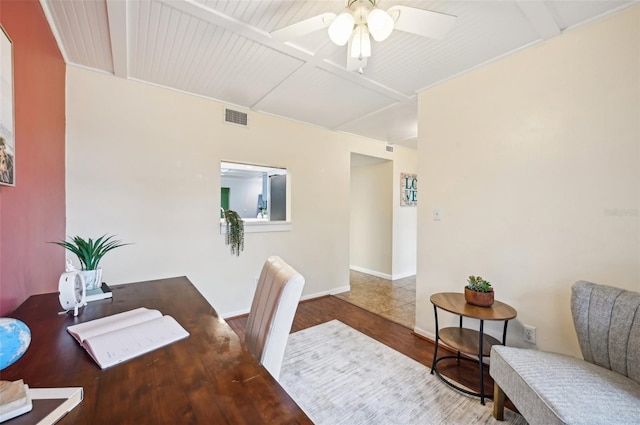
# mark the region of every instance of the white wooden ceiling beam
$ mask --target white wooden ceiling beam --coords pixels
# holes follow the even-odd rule
[[[539,35],[543,39],[548,39],[561,34],[561,29],[555,21],[549,10],[543,1],[520,0],[522,1],[516,1],[519,7]]]
[[[123,78],[128,78],[128,49],[127,0],[106,0],[112,58],[113,64],[114,75]]]
[[[284,54],[306,62],[298,70],[302,72],[307,72],[310,65],[324,70],[379,94],[390,98],[396,101],[403,101],[411,98],[402,93],[368,79],[356,73],[347,71],[338,65],[326,61],[319,55],[314,55],[283,42],[275,39],[267,32],[243,22],[235,18],[222,13],[194,0],[158,0],[163,4],[188,14],[196,18],[232,32]]]

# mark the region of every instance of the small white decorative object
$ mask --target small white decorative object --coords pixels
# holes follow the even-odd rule
[[[80,271],[74,270],[62,274],[59,281],[59,300],[62,307],[66,312],[73,310],[74,312],[74,316],[78,316],[78,308],[86,305],[85,296],[86,298],[86,290],[83,277]]]
[[[65,271],[68,272],[76,271],[76,269],[71,260],[70,259],[66,259],[66,264]]]

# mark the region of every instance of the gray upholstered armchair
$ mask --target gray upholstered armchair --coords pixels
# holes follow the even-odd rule
[[[573,424],[640,424],[640,294],[622,289],[581,281],[572,285],[571,310],[584,360],[560,354],[528,349],[500,346],[492,346],[490,372],[494,380],[494,417],[502,421],[505,393],[530,425]]]

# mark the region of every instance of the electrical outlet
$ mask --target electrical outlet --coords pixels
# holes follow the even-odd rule
[[[532,326],[528,325],[523,325],[523,341],[533,344],[536,344],[536,328]]]

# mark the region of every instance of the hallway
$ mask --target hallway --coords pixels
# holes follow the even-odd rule
[[[416,276],[399,279],[394,281],[351,270],[350,275],[350,291],[337,294],[335,296],[350,303],[411,329],[415,327],[416,281]]]

